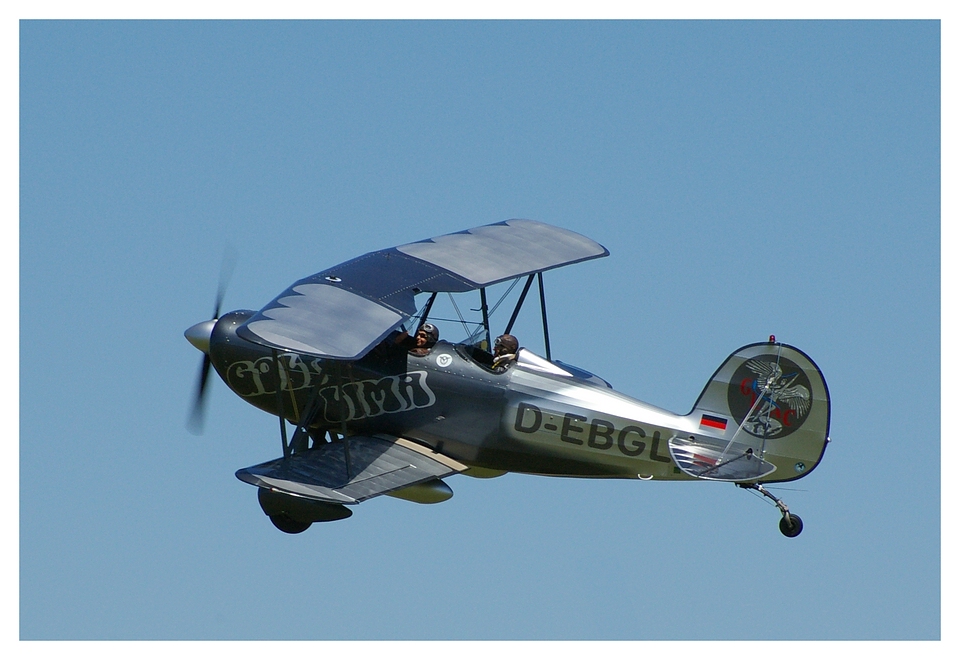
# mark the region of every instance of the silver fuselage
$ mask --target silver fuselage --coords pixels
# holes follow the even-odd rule
[[[221,318],[212,332],[210,354],[214,366],[229,388],[254,406],[297,423],[313,395],[319,400],[318,411],[308,422],[315,438],[327,431],[371,434],[382,433],[409,438],[489,475],[506,471],[558,476],[677,480],[693,480],[672,460],[667,442],[674,436],[725,438],[736,432],[732,427],[721,431],[703,428],[695,416],[674,414],[618,393],[597,377],[521,351],[519,360],[502,373],[495,373],[471,358],[472,347],[441,341],[422,357],[386,344],[358,361],[338,364],[289,352],[276,353],[238,337],[234,330],[250,316],[251,312],[234,312]],[[767,460],[787,466],[795,457],[767,456]],[[776,475],[768,482],[796,478],[786,470]]]

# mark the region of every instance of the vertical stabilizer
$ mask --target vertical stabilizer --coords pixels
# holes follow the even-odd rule
[[[803,476],[818,464],[828,441],[830,414],[830,400],[826,384],[818,366],[803,351],[785,344],[770,342],[744,346],[729,356],[706,385],[689,416],[694,418],[705,435],[712,435],[736,447],[751,450],[752,454],[776,467],[763,481],[787,481]]]

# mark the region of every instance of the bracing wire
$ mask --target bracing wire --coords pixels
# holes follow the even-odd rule
[[[771,408],[767,410],[766,421],[764,425],[764,433],[761,439],[761,443],[759,455],[762,460],[765,453],[765,446],[770,427],[770,413],[773,409]],[[780,372],[780,362],[782,351],[782,343],[779,342],[776,363],[777,372]]]
[[[451,292],[446,292],[449,299],[457,316],[456,319],[440,317],[434,317],[433,320],[439,322],[445,322],[460,323],[467,338],[466,340],[468,344],[484,327],[482,322],[466,320]],[[513,280],[495,304],[488,310],[488,316],[493,314],[502,304],[507,298],[522,278],[517,277]],[[416,317],[419,318],[423,313],[426,303],[417,312]]]
[[[462,325],[465,333],[469,336],[471,334],[467,324],[452,294],[449,291],[447,294]]]
[[[519,277],[514,279],[508,288],[493,307],[489,311],[488,313],[491,317],[493,314],[505,300],[515,287],[521,278]]]
[[[761,499],[765,504],[776,507],[776,504],[770,500],[765,496],[761,493],[755,490],[750,489],[749,491],[752,495]]]

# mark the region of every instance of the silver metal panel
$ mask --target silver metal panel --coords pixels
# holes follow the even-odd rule
[[[284,349],[341,359],[355,359],[361,356],[386,333],[403,320],[403,316],[377,303],[334,286],[318,284],[302,284],[292,289],[293,294],[278,298],[273,305],[261,310],[258,316],[246,325],[247,330],[266,342]]]
[[[545,270],[576,262],[608,255],[608,251],[596,242],[577,233],[535,221],[514,219],[501,223],[479,227],[462,232],[436,237],[425,241],[399,246],[396,250],[447,270],[481,287],[518,276]]]
[[[344,504],[355,504],[376,496],[462,471],[467,468],[448,458],[400,439],[389,440],[382,437],[354,436],[349,437],[352,475],[348,480],[343,444],[330,443],[315,449],[240,470],[235,474],[239,479],[250,484],[320,501]]]

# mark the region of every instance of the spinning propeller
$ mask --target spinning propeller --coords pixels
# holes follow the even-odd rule
[[[202,434],[204,422],[204,409],[205,395],[208,378],[212,365],[209,353],[211,336],[218,319],[227,284],[232,274],[235,258],[232,250],[227,249],[221,267],[220,278],[212,318],[194,325],[187,329],[184,333],[185,338],[195,347],[205,354],[201,365],[193,407],[187,422],[187,429],[197,436]]]

